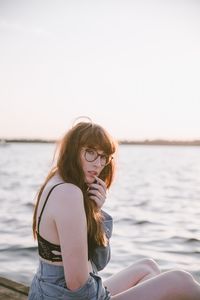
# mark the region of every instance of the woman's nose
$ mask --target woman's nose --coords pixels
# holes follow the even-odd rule
[[[95,165],[100,166],[101,166],[101,157],[99,155],[94,162]]]

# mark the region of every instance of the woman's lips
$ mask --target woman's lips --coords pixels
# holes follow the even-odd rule
[[[93,177],[97,176],[98,173],[95,171],[88,171],[89,175]]]

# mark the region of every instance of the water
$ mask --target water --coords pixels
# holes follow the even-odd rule
[[[200,163],[200,147],[185,146],[130,146],[120,145],[119,150],[115,182],[109,192],[105,208],[114,218],[114,232],[111,240],[112,252],[112,258],[108,266],[101,273],[102,277],[106,278],[126,266],[141,258],[148,257],[154,258],[163,271],[173,268],[180,268],[190,271],[199,281],[200,275]],[[7,146],[0,146],[0,201],[1,205],[0,216],[0,275],[22,282],[29,285],[37,266],[37,243],[33,240],[31,231],[33,206],[35,194],[51,166],[54,149],[54,144],[20,144],[14,143]]]

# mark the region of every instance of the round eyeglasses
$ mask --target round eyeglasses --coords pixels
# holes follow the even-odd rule
[[[94,161],[99,157],[100,157],[100,162],[101,166],[105,166],[109,164],[113,158],[112,156],[108,155],[101,153],[103,154],[99,154],[95,149],[87,148],[85,149],[84,150],[84,155],[85,159],[89,162],[93,162]]]

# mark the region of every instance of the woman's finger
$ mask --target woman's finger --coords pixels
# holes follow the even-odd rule
[[[106,196],[106,192],[102,186],[96,183],[94,183],[90,185],[90,187],[89,191],[96,190],[100,192],[98,193],[100,193],[105,196]]]
[[[98,177],[95,176],[96,182],[98,184],[103,188],[105,192],[107,191],[107,187],[104,181]]]
[[[90,195],[90,199],[93,201],[95,201],[95,204],[96,202],[98,208],[101,208],[103,205],[105,201],[105,199],[101,198],[103,199],[101,199],[96,196],[92,195],[91,197]]]

